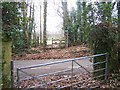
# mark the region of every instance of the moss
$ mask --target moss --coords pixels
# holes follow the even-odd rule
[[[0,90],[1,90],[2,86],[2,43],[0,39]]]
[[[2,63],[3,61],[2,68],[2,78],[3,84],[3,88],[9,88],[10,86],[10,77],[11,75],[10,70],[11,72],[10,68],[11,54],[11,43],[12,45],[11,41],[7,41],[9,42],[3,42],[2,45]]]

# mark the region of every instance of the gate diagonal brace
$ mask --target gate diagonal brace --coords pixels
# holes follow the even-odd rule
[[[74,60],[74,62],[80,66],[82,68],[91,76],[90,73],[90,71],[89,71],[77,62]]]
[[[29,76],[33,78],[34,80],[35,78],[35,77],[29,74],[24,71],[20,70],[20,71]]]

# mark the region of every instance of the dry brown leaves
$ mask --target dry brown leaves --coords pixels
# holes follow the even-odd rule
[[[71,87],[72,84],[73,86],[73,88],[89,88],[97,86],[101,85],[100,84],[98,81],[91,79],[93,78],[89,76],[91,75],[86,74],[82,74],[80,75],[76,75],[71,78],[71,75],[67,75],[57,76],[55,75],[43,77],[37,79],[23,80],[20,85],[20,88],[32,88],[30,87],[45,88],[47,90],[53,89],[56,88],[63,88],[63,90],[66,86]],[[77,83],[79,84],[74,84]],[[66,78],[68,79],[65,79]],[[62,81],[59,81],[60,80]]]
[[[85,56],[91,55],[90,54],[91,49],[90,51],[90,49],[82,45],[78,45],[80,46],[72,46],[68,48],[60,49],[53,49],[47,50],[44,52],[39,48],[32,48],[32,50],[36,50],[40,52],[41,53],[31,54],[27,54],[19,55],[15,55],[13,56],[13,60],[28,60],[43,59],[60,59],[75,58]]]

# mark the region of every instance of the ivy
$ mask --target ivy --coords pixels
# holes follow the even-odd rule
[[[18,10],[19,6],[18,8],[19,4],[20,3],[14,2],[3,2],[2,5],[2,39],[3,41],[7,41],[12,40],[12,33],[14,29],[15,28],[19,26],[19,8]]]

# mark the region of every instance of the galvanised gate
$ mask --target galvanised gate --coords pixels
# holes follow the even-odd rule
[[[44,89],[49,90],[58,89],[63,90],[61,89],[70,88],[72,90],[76,88],[95,88],[99,87],[101,83],[105,82],[107,80],[108,72],[108,53],[103,53],[105,54],[100,54],[89,56],[72,59],[62,60],[64,61],[59,61],[48,63],[31,66],[27,67],[17,68],[17,82],[16,80],[18,90],[21,88],[26,89],[37,89],[35,90]],[[58,67],[62,67],[62,64],[67,65],[68,63],[72,65],[70,67],[66,69],[67,68],[56,70],[55,68]],[[78,62],[83,60],[91,60],[91,63],[87,65],[80,65],[82,64]],[[100,60],[95,63],[96,58],[97,58],[101,57],[105,57],[104,58],[99,58],[102,59],[104,60]],[[46,72],[47,68],[49,68],[51,67],[54,69],[50,70],[50,69]],[[98,68],[94,70],[94,66],[95,67],[97,66],[100,68]],[[37,74],[34,74],[34,71],[37,70]],[[104,66],[105,67],[100,67],[101,66],[100,65]],[[100,74],[97,75],[95,74],[98,73]],[[98,72],[103,72],[101,73]]]

